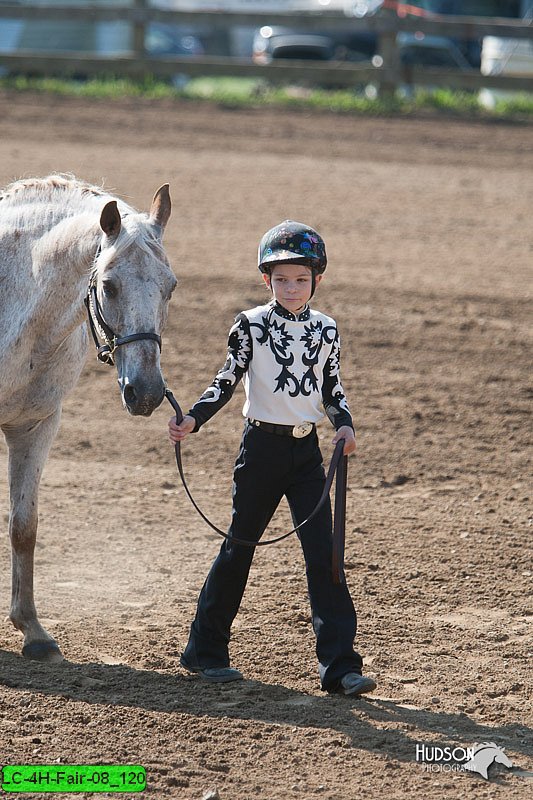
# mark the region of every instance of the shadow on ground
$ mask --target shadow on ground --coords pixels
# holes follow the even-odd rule
[[[313,696],[279,685],[253,681],[221,685],[209,685],[199,677],[180,674],[171,675],[119,665],[108,665],[96,663],[80,664],[66,661],[59,665],[50,666],[28,661],[12,653],[0,650],[0,685],[18,690],[66,698],[75,701],[113,707],[131,707],[158,712],[187,714],[239,720],[252,720],[260,723],[334,730],[349,738],[354,747],[371,752],[389,753],[399,760],[413,762],[417,736],[408,733],[415,730],[423,739],[428,732],[452,742],[462,742],[470,746],[476,742],[495,740],[516,752],[532,755],[533,730],[524,725],[518,724],[491,726],[474,721],[465,714],[428,710],[403,705],[387,699],[365,697],[354,699],[333,695]]]

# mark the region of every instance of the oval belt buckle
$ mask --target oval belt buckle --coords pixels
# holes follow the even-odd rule
[[[292,433],[293,437],[298,438],[303,438],[307,436],[311,432],[313,428],[313,424],[310,422],[305,422],[293,427]]]

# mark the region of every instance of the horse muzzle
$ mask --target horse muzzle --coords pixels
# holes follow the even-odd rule
[[[162,377],[159,381],[155,382],[138,381],[128,382],[122,385],[122,398],[124,406],[131,415],[149,417],[163,401],[165,392],[165,385]]]

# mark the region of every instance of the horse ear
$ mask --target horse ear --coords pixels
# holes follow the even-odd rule
[[[150,211],[150,218],[152,222],[160,226],[163,231],[171,214],[171,200],[169,190],[169,184],[165,184],[156,191],[153,199]]]
[[[105,205],[101,213],[100,220],[100,226],[106,235],[111,238],[116,238],[120,232],[121,226],[121,219],[116,200],[112,200]]]

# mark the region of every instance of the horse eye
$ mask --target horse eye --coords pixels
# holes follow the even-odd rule
[[[108,280],[104,282],[102,287],[104,295],[111,300],[117,296],[117,288],[114,283]]]

